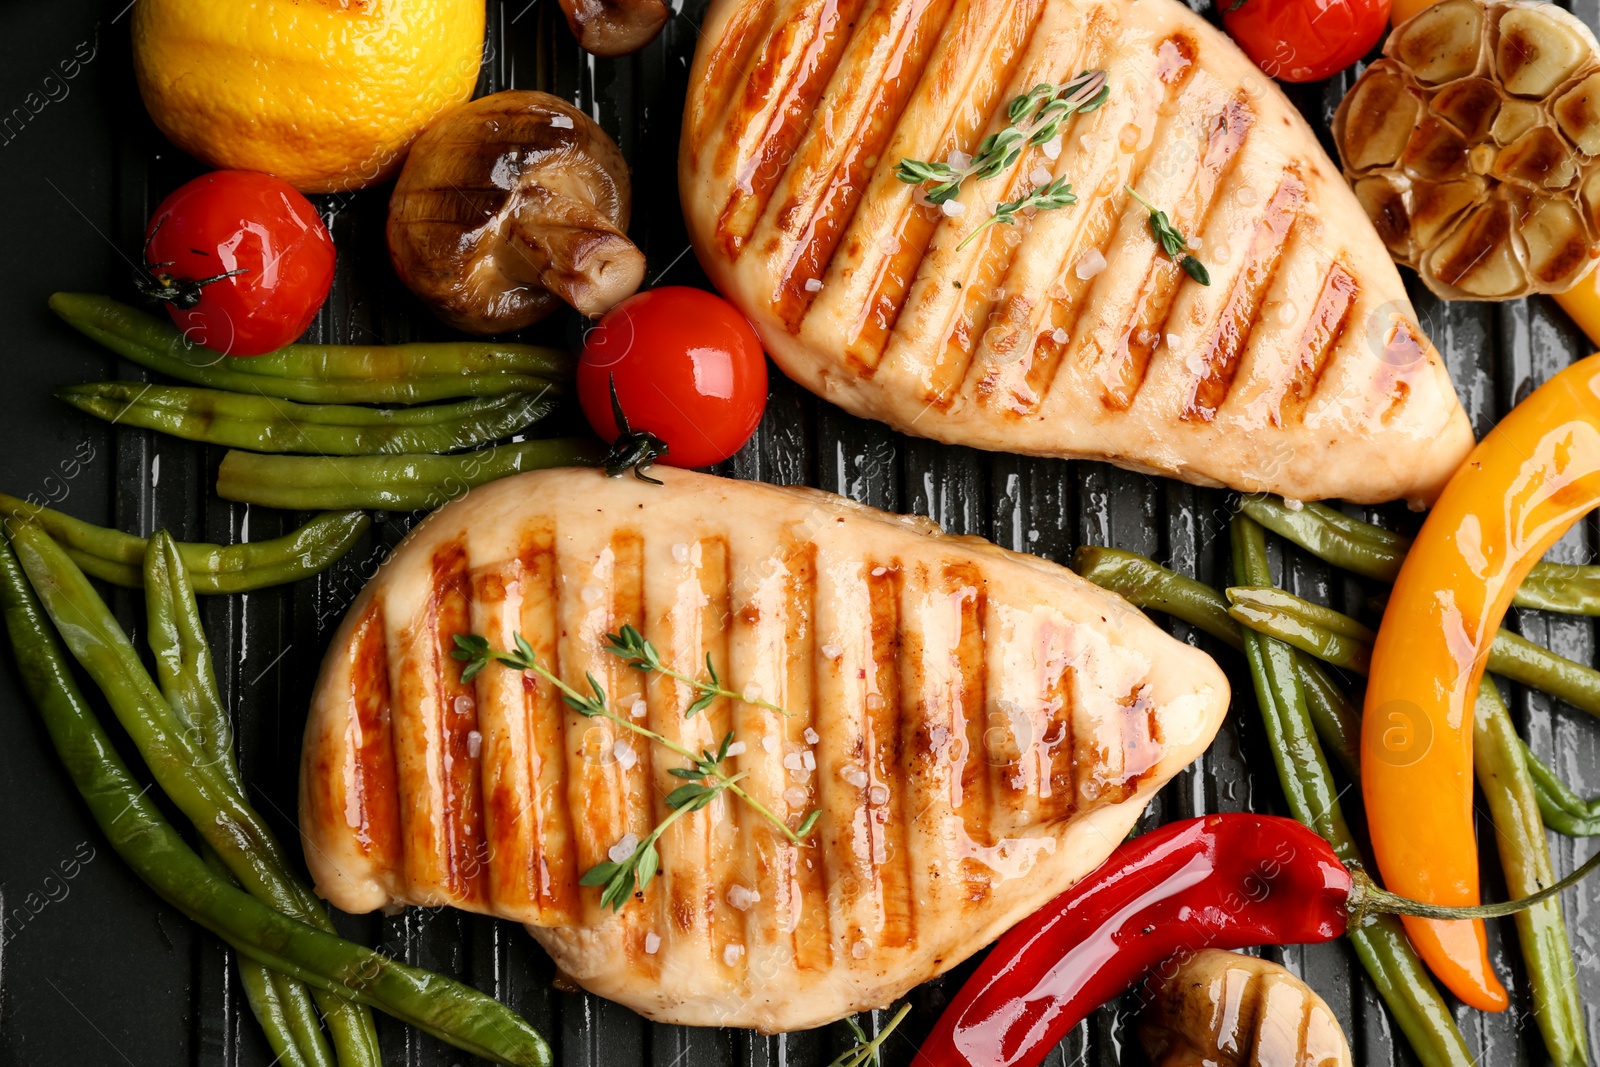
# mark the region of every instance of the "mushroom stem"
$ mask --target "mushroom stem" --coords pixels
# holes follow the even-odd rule
[[[544,287],[588,317],[598,316],[637,290],[643,281],[646,264],[644,254],[595,207],[548,189],[534,186],[527,191],[527,198],[510,222],[507,235],[517,255],[506,257],[505,269],[508,276]]]

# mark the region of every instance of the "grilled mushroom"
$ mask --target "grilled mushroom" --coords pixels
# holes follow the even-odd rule
[[[1331,1009],[1314,991],[1285,969],[1269,961],[1210,948],[1176,961],[1140,1020],[1140,1038],[1153,1067],[1351,1067],[1351,1054],[1346,1039]]]
[[[510,90],[477,100],[450,113],[415,142],[391,199],[388,238],[392,261],[401,279],[452,326],[473,334],[498,334],[524,328],[547,316],[565,302],[587,316],[597,316],[637,290],[643,278],[645,258],[626,236],[631,198],[627,168],[616,145],[586,114],[547,93]]]
[[[642,48],[655,38],[671,14],[671,10],[663,0],[558,0],[573,33],[583,49],[597,56],[610,57],[632,53]]]
[[[1367,68],[1338,109],[1333,128],[1346,174],[1396,260],[1416,269],[1431,289],[1447,299],[1502,299],[1568,290],[1600,259],[1600,43],[1579,19],[1543,0],[1442,0],[1397,27],[1384,46],[1385,57]]]

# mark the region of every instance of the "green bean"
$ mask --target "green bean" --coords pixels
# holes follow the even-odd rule
[[[217,492],[223,499],[294,510],[356,507],[392,511],[434,510],[471,489],[518,472],[570,465],[596,464],[604,451],[588,439],[560,438],[525,442],[451,456],[414,455],[390,457],[282,457],[230,451],[220,465]]]
[[[1529,769],[1523,757],[1523,746],[1493,681],[1487,678],[1481,682],[1474,725],[1473,754],[1477,777],[1493,820],[1508,897],[1514,899],[1536,893],[1555,883],[1556,878]],[[1527,971],[1534,1012],[1547,1051],[1555,1067],[1587,1067],[1586,1027],[1572,950],[1558,897],[1518,913],[1514,918]]]
[[[147,640],[155,660],[162,693],[177,717],[184,721],[208,767],[214,769],[241,806],[247,804],[245,790],[237,769],[230,718],[216,685],[210,648],[204,632],[195,596],[173,539],[162,530],[152,536],[144,567],[147,614]],[[323,990],[314,997],[328,1024],[340,1064],[346,1067],[382,1067],[376,1028],[369,1011]],[[303,901],[304,917],[329,933],[334,929],[313,893],[285,871],[282,876]],[[296,1005],[303,999],[304,989],[280,975],[274,985],[287,1004]]]
[[[290,583],[321,572],[348,553],[371,526],[370,516],[356,509],[321,515],[287,536],[271,540],[230,546],[180,542],[178,549],[196,592],[206,594],[245,592]],[[41,506],[0,493],[0,515],[11,521],[35,522],[56,541],[82,570],[94,577],[127,588],[143,587],[141,568],[147,547],[146,539],[89,524]]]
[[[1370,666],[1371,639],[1353,635],[1372,632],[1353,619],[1280,590],[1262,591],[1236,587],[1227,591],[1233,618],[1251,629],[1273,636],[1333,665],[1365,674]],[[1523,685],[1539,689],[1593,715],[1600,716],[1600,671],[1563,657],[1503,628],[1493,640],[1487,662],[1488,671]],[[1336,633],[1330,627],[1330,621],[1342,631]]]
[[[1364,577],[1393,583],[1412,539],[1352,518],[1321,504],[1306,504],[1291,509],[1280,498],[1262,495],[1243,496],[1240,509],[1257,522],[1323,560]],[[1513,606],[1573,614],[1600,615],[1600,567],[1542,563],[1536,565],[1513,599]]]
[[[308,989],[304,984],[277,974],[261,963],[239,954],[236,961],[241,985],[247,1001],[275,1056],[275,1063],[305,1067],[334,1067],[335,1061],[321,1028],[317,1012]],[[236,884],[215,851],[202,842],[199,848],[200,855],[212,873],[232,884]]]
[[[190,343],[169,323],[105,297],[57,292],[50,299],[50,308],[71,326],[134,363],[195,385],[311,403],[419,403],[459,397],[535,392],[573,378],[575,363],[568,354],[552,349],[492,342],[456,342],[386,346],[292,345],[275,353],[249,358],[229,357]]]
[[[112,742],[84,702],[72,671],[11,547],[0,544],[0,602],[21,677],[72,780],[113,849],[163,899],[252,959],[313,985],[379,1009],[470,1053],[515,1067],[551,1067],[549,1046],[523,1019],[490,998],[448,978],[417,969],[288,918],[214,875],[169,823],[130,774]]]
[[[308,405],[268,397],[181,386],[158,386],[135,382],[104,382],[64,387],[55,395],[76,408],[113,423],[156,431],[187,440],[266,453],[306,453],[324,455],[376,455],[449,452],[476,447],[509,436],[548,416],[557,404],[551,391],[472,399],[457,403],[405,408],[377,408],[330,404]]]
[[[1523,750],[1543,818],[1547,825],[1565,835],[1573,837],[1600,836],[1600,798],[1586,800],[1577,794],[1524,743]]]
[[[1354,620],[1281,590],[1262,590],[1249,587],[1235,587],[1224,591],[1230,603],[1229,616],[1250,629],[1273,637],[1328,663],[1365,675],[1369,670],[1373,637],[1369,629],[1363,637],[1351,631],[1361,625]],[[1346,624],[1337,630],[1330,625],[1330,618],[1336,616]]]
[[[1082,546],[1075,555],[1072,567],[1082,577],[1094,584],[1118,594],[1138,608],[1151,608],[1173,615],[1237,649],[1243,649],[1243,629],[1228,615],[1228,603],[1215,589],[1197,580],[1177,573],[1145,557],[1121,550],[1096,546]]]
[[[1291,647],[1251,631],[1243,634],[1246,655],[1278,775],[1294,817],[1323,836],[1347,864],[1361,862],[1359,849],[1345,822],[1330,769],[1313,730]],[[1372,919],[1347,933],[1358,955],[1424,1067],[1465,1066],[1475,1063],[1443,1000],[1394,916]],[[1251,585],[1270,585],[1263,530],[1242,514],[1233,519],[1232,536],[1235,577]]]

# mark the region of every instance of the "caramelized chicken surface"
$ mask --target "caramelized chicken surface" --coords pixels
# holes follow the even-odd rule
[[[1207,655],[1170,637],[1123,601],[1055,565],[820,493],[656,468],[664,488],[584,469],[528,473],[475,490],[422,523],[365,588],[332,645],[316,688],[303,757],[301,819],[307,859],[320,892],[344,911],[363,912],[398,904],[447,905],[524,922],[570,978],[657,1021],[784,1030],[815,1026],[890,1000],[958,963],[1097,866],[1121,842],[1155,792],[1208,746],[1228,707],[1228,681]],[[665,816],[682,758],[605,720],[581,717],[546,682],[495,663],[464,684],[453,639],[470,631],[507,650],[520,632],[543,663],[584,692],[591,672],[617,712],[697,752],[735,733],[725,770],[791,829],[817,809],[817,827],[798,847],[731,796],[676,821],[660,839],[661,875],[614,913],[579,878],[629,838],[644,838]],[[725,698],[686,718],[694,694],[683,684],[628,668],[603,642],[626,623],[641,629],[670,667],[697,675],[709,654],[729,691],[787,709],[789,716]]]
[[[834,404],[913,434],[992,450],[1108,460],[1133,469],[1299,499],[1428,502],[1469,451],[1473,437],[1441,357],[1427,340],[1383,241],[1307,124],[1280,91],[1222,34],[1175,0],[715,0],[702,27],[680,145],[680,187],[691,240],[712,281],[750,318],[783,371]],[[957,163],[1009,123],[1008,104],[1041,83],[1061,85],[1085,70],[1106,70],[1111,94],[1102,108],[1070,119],[1054,140],[1025,149],[990,179],[969,178],[955,201],[938,208],[894,173],[901,159]],[[960,248],[995,208],[1064,178],[1079,202],[988,229]],[[1149,212],[1125,191],[1129,186],[1168,216],[1209,270],[1212,285],[1199,284],[1156,244]]]

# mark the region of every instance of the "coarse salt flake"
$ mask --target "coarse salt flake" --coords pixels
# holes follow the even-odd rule
[[[646,716],[648,708],[647,702],[642,698],[635,699],[630,708],[630,714],[633,719],[641,719]]]
[[[480,732],[476,730],[470,730],[467,736],[467,748],[469,756],[474,759],[478,758],[481,752],[482,742],[482,736]]]
[[[816,765],[815,755],[809,750],[801,752],[802,765],[803,769],[809,772],[815,769]]]
[[[946,200],[939,208],[946,217],[955,218],[960,217],[965,214],[966,208],[964,204],[957,200]]]
[[[752,703],[762,699],[763,689],[759,683],[751,683],[746,686],[741,695],[743,700],[748,703]]]
[[[849,784],[857,788],[865,788],[868,783],[868,776],[865,771],[858,767],[851,765],[840,770],[840,778]]]
[[[843,647],[835,643],[826,643],[821,646],[820,650],[824,656],[829,659],[836,659],[843,655]]]
[[[1098,249],[1091,249],[1082,256],[1077,263],[1074,272],[1079,279],[1086,280],[1093,278],[1106,269],[1107,262],[1103,253]]]
[[[687,543],[680,542],[673,545],[671,550],[673,558],[677,562],[682,563],[688,561],[689,549]]]
[[[465,715],[470,714],[474,710],[475,704],[474,697],[467,695],[458,695],[454,700],[453,704],[454,710],[458,715]]]
[[[733,884],[729,889],[726,895],[728,904],[733,908],[740,911],[746,911],[755,903],[760,901],[761,897],[760,892],[739,884]]]
[[[636,834],[629,832],[614,844],[608,851],[608,857],[612,862],[621,863],[629,859],[637,849],[640,840]]]
[[[852,956],[857,959],[863,959],[870,953],[871,949],[870,943],[865,939],[859,939],[853,945],[851,949]]]
[[[792,808],[799,808],[807,802],[809,794],[805,789],[797,786],[793,786],[786,789],[783,794],[784,801]]]
[[[948,154],[946,162],[953,168],[959,170],[964,169],[970,165],[972,161],[972,157],[958,149],[954,149]]]
[[[1043,185],[1048,183],[1052,180],[1052,175],[1049,169],[1042,166],[1037,166],[1030,172],[1029,177],[1030,181],[1037,185]]]
[[[600,599],[603,594],[599,586],[590,584],[583,587],[580,594],[582,601],[587,604],[591,604]]]
[[[612,755],[621,768],[625,770],[631,769],[638,762],[638,757],[628,742],[624,740],[619,740],[612,746]]]
[[[871,575],[875,577],[881,577],[887,573],[887,568],[883,566],[877,566],[871,571]]]
[[[656,954],[661,944],[661,938],[653,931],[646,934],[644,941],[644,951],[648,954]]]
[[[726,965],[730,967],[734,966],[743,955],[745,950],[744,946],[736,944],[730,944],[725,947],[723,954],[723,958]]]
[[[823,286],[823,282],[819,279],[815,278],[811,278],[806,280],[804,287],[806,291],[814,293],[822,290]]]
[[[888,802],[889,796],[889,791],[887,787],[880,784],[871,786],[868,792],[868,798],[870,804],[877,805],[882,805]]]
[[[1041,151],[1046,157],[1052,161],[1058,160],[1062,152],[1062,144],[1060,138],[1058,137],[1047,142],[1041,146]]]
[[[1284,497],[1283,503],[1287,510],[1298,512],[1304,508],[1304,503],[1297,499]]]
[[[1066,344],[1070,336],[1064,328],[1058,327],[1052,331],[1051,336],[1054,342],[1062,345]]]
[[[814,728],[808,727],[805,730],[803,735],[806,742],[813,745],[817,744],[820,740],[820,736]]]
[[[800,752],[791,752],[783,757],[782,763],[785,768],[794,771],[801,771],[804,767],[803,761]]]
[[[727,747],[726,755],[731,757],[744,754],[747,750],[746,742],[741,741],[737,741]]]
[[[778,740],[775,735],[769,734],[762,738],[761,744],[764,750],[769,753],[776,751],[778,746]]]

